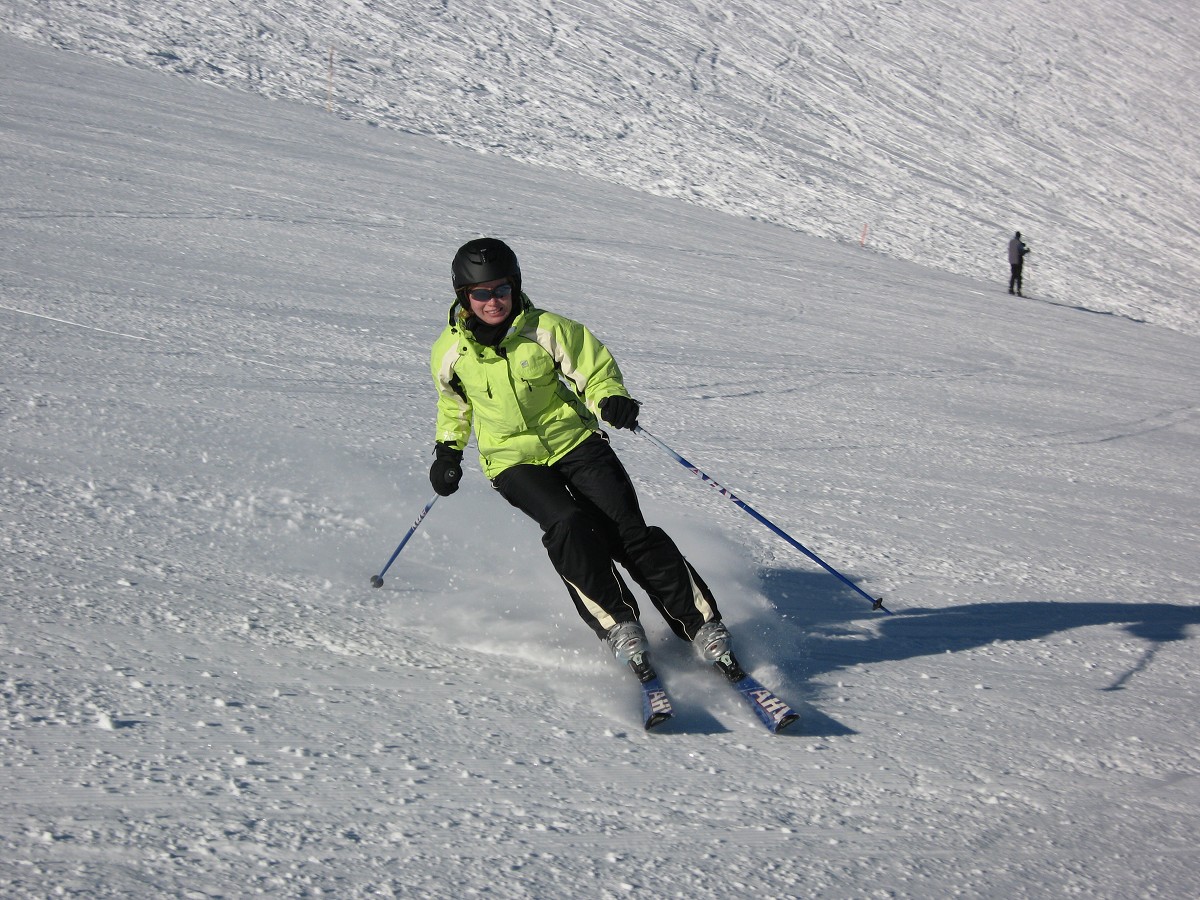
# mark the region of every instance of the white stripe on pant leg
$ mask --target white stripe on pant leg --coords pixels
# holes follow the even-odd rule
[[[576,593],[589,613],[599,624],[606,631],[610,630],[616,623],[615,619],[600,606],[597,604],[574,584],[568,580],[564,579],[572,588]]]
[[[703,617],[703,624],[712,621],[716,618],[716,614],[711,605],[692,577],[692,569],[685,559],[685,569],[691,589],[693,604],[696,609]],[[671,621],[679,623],[686,634],[687,630],[684,622],[664,607],[660,612]]]
[[[688,575],[688,580],[691,587],[693,597],[693,601],[697,609],[703,616],[705,622],[712,621],[716,616],[712,607],[692,577],[690,565],[685,565]]]
[[[598,604],[589,597],[575,584],[564,578],[563,580],[574,589],[576,593],[589,613],[606,632],[617,624],[615,619]],[[619,574],[613,565],[612,571],[619,594],[624,595]],[[636,615],[634,608],[628,604],[624,604],[630,611]]]

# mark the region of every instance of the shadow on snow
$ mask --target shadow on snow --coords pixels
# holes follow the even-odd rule
[[[1121,691],[1140,673],[1148,668],[1162,645],[1188,639],[1187,626],[1200,624],[1200,606],[1162,603],[1127,603],[1072,601],[1013,601],[969,604],[940,608],[893,608],[893,615],[872,612],[864,599],[827,574],[790,569],[771,569],[760,573],[762,591],[774,609],[762,611],[739,625],[760,647],[747,647],[746,662],[754,666],[757,655],[776,663],[787,678],[800,685],[823,674],[858,665],[900,661],[976,649],[996,642],[1033,641],[1087,626],[1120,625],[1127,634],[1147,644],[1137,663],[1101,690]],[[803,734],[847,734],[850,730],[805,703]]]

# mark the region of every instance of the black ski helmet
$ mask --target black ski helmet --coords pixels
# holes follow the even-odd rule
[[[521,292],[521,271],[516,255],[507,244],[498,239],[485,237],[472,240],[460,247],[452,261],[452,281],[455,292],[460,294],[466,286],[509,277],[517,294]]]

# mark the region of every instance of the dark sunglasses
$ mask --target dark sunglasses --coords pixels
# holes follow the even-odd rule
[[[472,289],[467,292],[467,296],[473,301],[481,303],[485,303],[494,298],[499,299],[503,299],[509,297],[513,290],[513,286],[506,282],[494,288],[478,288]]]

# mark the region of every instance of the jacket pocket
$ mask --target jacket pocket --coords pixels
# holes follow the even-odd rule
[[[552,357],[536,343],[529,341],[523,341],[511,349],[508,356],[510,370],[515,382],[525,382],[537,386],[543,386],[557,379],[557,367]]]

